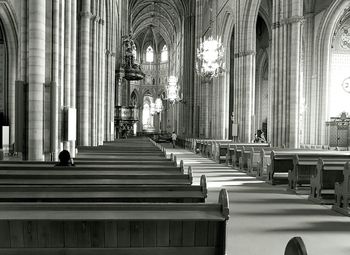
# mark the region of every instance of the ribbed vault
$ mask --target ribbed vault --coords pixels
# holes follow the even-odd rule
[[[143,49],[149,45],[153,45],[156,51],[158,51],[158,45],[165,43],[170,47],[177,34],[181,31],[185,10],[186,12],[186,1],[182,0],[131,0],[129,8],[131,13],[131,18],[130,23],[133,31],[136,44]]]

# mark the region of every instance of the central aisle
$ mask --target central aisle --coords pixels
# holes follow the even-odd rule
[[[228,236],[227,245],[228,255],[283,255],[285,246],[290,238],[294,236],[301,236],[305,243],[309,255],[350,255],[350,218],[339,214],[331,210],[329,206],[318,205],[308,201],[306,195],[295,195],[286,191],[286,185],[280,185],[272,186],[222,164],[218,164],[211,160],[202,157],[184,149],[172,149],[169,144],[160,144],[165,147],[168,158],[172,152],[177,156],[178,161],[183,160],[186,167],[191,164],[193,172],[195,185],[199,181],[199,177],[203,174],[207,175],[208,189],[208,202],[216,200],[221,186],[229,191],[230,205],[230,217],[227,230]]]

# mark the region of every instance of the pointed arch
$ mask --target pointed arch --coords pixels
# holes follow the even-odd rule
[[[6,0],[0,2],[0,18],[2,25],[4,35],[5,45],[7,57],[6,63],[7,67],[6,73],[7,77],[6,81],[8,102],[7,103],[6,124],[10,125],[10,142],[12,145],[15,141],[15,82],[19,74],[19,68],[18,62],[19,56],[18,27],[18,23],[16,18],[14,9],[10,1]],[[21,78],[24,79],[24,73]]]
[[[350,10],[350,5],[348,1],[336,0],[327,9],[320,22],[316,37],[316,50],[315,63],[317,70],[317,79],[315,85],[316,89],[314,97],[316,101],[312,103],[316,106],[315,122],[319,128],[314,132],[317,144],[325,144],[325,124],[328,114],[327,104],[328,106],[328,86],[330,79],[330,75],[329,73],[331,56],[330,55],[330,49],[332,42],[333,35],[338,23],[346,12]]]

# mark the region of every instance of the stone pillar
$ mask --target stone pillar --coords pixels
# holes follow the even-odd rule
[[[303,13],[303,0],[298,0],[293,2],[292,9],[292,15],[289,20],[291,24],[291,34],[289,38],[291,38],[289,48],[291,53],[290,68],[290,89],[289,87],[290,95],[290,116],[289,121],[290,119],[289,128],[290,126],[289,142],[289,146],[293,148],[299,147],[299,110],[300,104],[299,100],[300,82],[300,70],[301,52],[302,54],[301,47],[302,38],[301,35],[301,27],[304,20]]]
[[[194,117],[194,91],[195,53],[195,22],[196,0],[188,0],[188,5],[189,7],[185,15],[184,28],[184,36],[183,40],[184,44],[183,51],[184,56],[183,61],[183,91],[184,101],[186,102],[183,106],[183,116],[179,125],[185,127],[185,136],[193,136],[194,131],[194,127],[196,123]]]
[[[58,97],[59,67],[59,6],[59,0],[53,0],[52,9],[53,7],[52,16],[53,14],[52,35],[52,72],[51,95],[51,122],[50,120],[51,128],[50,132],[51,144],[51,154],[53,160],[58,160],[59,149],[58,144],[59,139],[58,134],[58,108],[59,110],[58,103],[59,99]]]
[[[299,106],[300,74],[301,36],[302,9],[303,4],[301,0],[294,1],[290,4],[279,0],[274,0],[273,21],[272,50],[271,72],[272,77],[272,94],[271,104],[272,110],[271,125],[273,132],[272,142],[274,146],[280,146],[285,145],[288,147],[295,148],[299,146]]]
[[[65,8],[64,15],[65,13],[64,22],[64,79],[63,89],[64,91],[63,98],[64,104],[63,102],[64,107],[70,107],[71,93],[71,40],[72,36],[71,31],[71,0],[65,0]],[[63,148],[71,152],[70,143],[67,141],[63,141]]]
[[[92,39],[92,44],[91,42],[92,48],[91,71],[90,75],[92,84],[91,89],[91,109],[91,124],[90,122],[91,128],[91,145],[93,146],[97,146],[97,112],[98,90],[97,91],[98,85],[98,49],[98,26],[99,18],[96,13],[97,11],[95,6],[91,27]]]
[[[29,104],[28,111],[28,160],[43,160],[43,88],[45,80],[45,31],[46,9],[46,0],[30,0],[28,5],[29,5],[29,59],[29,96],[28,100]]]
[[[80,59],[79,63],[80,67],[79,88],[78,97],[79,95],[79,121],[78,125],[79,129],[79,138],[78,143],[82,146],[86,146],[90,144],[89,133],[90,128],[89,119],[90,121],[89,114],[90,103],[89,96],[90,96],[89,89],[90,82],[89,82],[90,46],[90,20],[91,16],[90,5],[90,0],[85,0],[80,3],[82,3],[82,7],[80,30],[81,45],[80,46]]]
[[[99,133],[99,140],[97,144],[102,145],[104,140],[105,126],[105,112],[104,103],[106,99],[105,98],[105,91],[106,81],[105,83],[106,73],[107,73],[105,67],[106,60],[105,57],[106,34],[105,23],[105,19],[101,19],[100,24],[101,30],[100,28],[101,34],[101,42],[99,52],[100,50],[100,70],[101,74],[100,85],[100,96],[99,109],[100,107],[99,114],[99,126],[100,124]],[[105,14],[102,16],[105,17]]]
[[[70,86],[70,104],[71,108],[75,108],[76,110],[76,69],[77,39],[77,1],[73,0],[74,1],[71,1],[71,50],[71,74],[70,79],[71,77]],[[71,156],[75,158],[75,154],[76,140],[72,140],[71,142],[70,140]]]
[[[202,81],[203,100],[202,108],[203,110],[203,124],[204,134],[203,132],[204,138],[209,138],[209,131],[210,127],[209,114],[210,102],[209,97],[211,96],[209,92],[209,88],[211,85],[212,84],[208,81],[204,81],[203,83]]]

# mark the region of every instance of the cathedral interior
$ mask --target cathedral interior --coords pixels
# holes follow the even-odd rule
[[[0,0],[0,254],[163,254],[201,254],[253,255],[258,254],[319,255],[326,254],[343,255],[350,253],[350,44],[350,0]],[[181,181],[185,177],[191,179],[187,189],[201,188],[208,192],[198,205],[187,197],[185,185]],[[61,151],[68,151],[75,168],[64,168],[60,171],[53,167],[61,159]],[[176,189],[183,197],[166,200],[165,196]],[[113,192],[113,198],[107,197],[106,192]],[[220,205],[222,215],[215,211]]]

